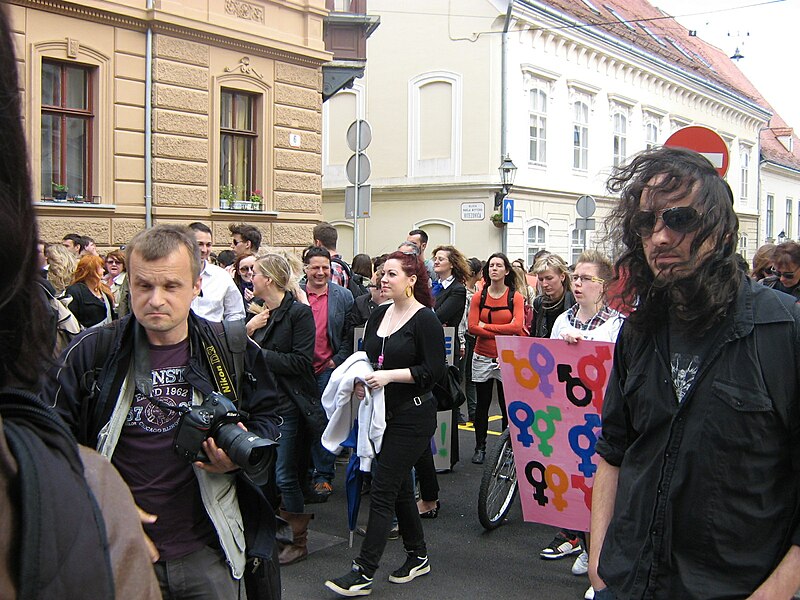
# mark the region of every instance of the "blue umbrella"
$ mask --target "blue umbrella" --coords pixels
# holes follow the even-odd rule
[[[353,537],[357,524],[358,515],[361,501],[361,492],[363,480],[363,476],[360,470],[360,460],[356,453],[352,452],[351,456],[346,469],[345,487],[347,502],[347,506],[349,533],[349,547],[352,548],[353,544]],[[358,430],[358,420],[355,419],[351,430],[346,440],[340,444],[343,447],[355,449],[357,444]]]

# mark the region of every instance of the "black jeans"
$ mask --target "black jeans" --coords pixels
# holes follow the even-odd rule
[[[367,576],[372,577],[378,566],[386,545],[394,516],[396,514],[405,550],[423,556],[427,553],[422,526],[415,499],[410,470],[430,445],[430,440],[436,428],[436,406],[434,401],[428,400],[417,406],[412,406],[388,420],[380,453],[377,459],[377,467],[374,471],[370,494],[370,510],[366,534],[358,558],[354,561],[362,567]]]
[[[498,402],[500,407],[502,418],[502,429],[505,430],[508,426],[508,421],[504,396],[503,386],[501,381],[493,379],[483,382],[476,382],[477,402],[474,424],[475,430],[476,448],[485,448],[487,436],[489,410],[492,399],[492,394],[493,382],[497,381],[497,386]]]
[[[439,485],[430,444],[429,443],[422,455],[415,465],[416,478],[419,484],[420,496],[421,500],[426,501],[433,501],[438,500]]]

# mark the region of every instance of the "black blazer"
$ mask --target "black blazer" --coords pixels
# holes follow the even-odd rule
[[[294,394],[301,393],[311,397],[319,397],[318,389],[312,368],[316,327],[312,312],[310,307],[297,301],[292,293],[286,292],[280,305],[272,311],[266,325],[253,333],[252,338],[260,346],[272,373],[277,381],[280,415],[292,406],[291,398]]]
[[[435,299],[434,311],[442,325],[456,328],[453,342],[456,361],[457,364],[460,353],[460,344],[457,329],[462,319],[465,310],[466,302],[466,289],[463,283],[454,280],[446,289],[443,289]]]
[[[104,299],[95,297],[83,281],[78,283],[68,286],[65,291],[66,295],[71,296],[72,300],[68,306],[69,309],[83,327],[88,328],[106,319],[107,311]],[[112,319],[117,318],[113,308],[114,302],[112,298],[107,298],[110,304]]]

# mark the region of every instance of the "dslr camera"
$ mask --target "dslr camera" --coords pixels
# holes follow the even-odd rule
[[[229,399],[217,392],[213,392],[206,396],[202,404],[193,406],[181,415],[174,442],[174,448],[177,454],[190,462],[198,461],[210,462],[202,448],[202,442],[209,438],[213,438],[216,444],[227,453],[233,463],[240,467],[256,485],[265,485],[269,480],[270,474],[275,461],[275,452],[269,447],[276,444],[275,441],[262,438],[239,427],[238,423],[243,422],[243,416]]]

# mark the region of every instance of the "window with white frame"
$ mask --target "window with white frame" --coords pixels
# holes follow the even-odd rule
[[[747,235],[743,233],[739,236],[737,252],[746,260],[750,259],[749,258],[748,253],[748,239]]]
[[[765,222],[766,236],[768,238],[773,238],[774,232],[774,195],[770,194],[767,194],[766,199],[766,218]]]
[[[744,204],[747,202],[748,194],[749,174],[750,152],[750,148],[742,147],[740,155],[740,198]]]
[[[797,231],[795,239],[800,241],[800,216],[797,221]],[[800,215],[800,199],[798,202],[798,215]]]
[[[575,264],[580,256],[586,248],[586,230],[573,228],[571,233],[570,256],[571,257],[570,264]]]
[[[546,159],[547,115],[547,105],[548,99],[546,91],[538,85],[529,90],[529,161],[538,164],[546,164]]]
[[[589,109],[588,104],[582,100],[578,100],[573,103],[573,169],[588,171]]]
[[[653,121],[648,121],[645,125],[645,148],[649,150],[655,147],[658,143],[659,132],[659,128],[657,123]]]
[[[787,239],[791,239],[792,235],[793,225],[792,227],[793,217],[793,199],[786,197],[786,206],[785,225],[784,232]]]
[[[627,153],[626,149],[627,145],[627,117],[623,114],[618,112],[613,115],[613,125],[614,129],[613,136],[613,165],[618,166],[624,163]]]
[[[531,265],[533,264],[535,255],[540,251],[545,249],[546,245],[546,229],[541,225],[535,224],[528,227],[527,234],[526,246],[527,264]]]

